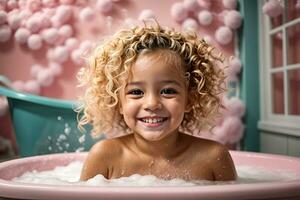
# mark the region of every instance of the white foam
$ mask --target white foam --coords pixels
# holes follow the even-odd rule
[[[151,175],[144,176],[137,174],[132,175],[128,177],[120,177],[122,178],[108,180],[101,175],[98,175],[86,181],[79,181],[81,170],[84,163],[78,161],[68,164],[70,165],[57,167],[55,169],[48,171],[36,172],[38,171],[27,172],[21,176],[13,179],[12,181],[16,182],[36,184],[64,185],[71,185],[94,186],[189,186],[202,185],[225,184],[235,184],[252,183],[263,182],[278,181],[293,180],[297,179],[295,174],[283,171],[279,172],[270,172],[266,170],[262,169],[255,168],[250,166],[236,166],[238,177],[237,181],[224,182],[202,181],[196,181],[188,182],[181,179],[163,180]]]

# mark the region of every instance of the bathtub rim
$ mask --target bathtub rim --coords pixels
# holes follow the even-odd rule
[[[116,187],[96,186],[80,186],[68,185],[64,186],[44,185],[17,183],[7,180],[0,179],[0,197],[13,198],[20,197],[16,192],[16,190],[22,191],[22,197],[33,198],[32,189],[33,185],[35,188],[34,196],[41,198],[45,193],[52,194],[51,198],[63,199],[64,198],[76,196],[76,199],[88,198],[95,199],[94,197],[101,195],[105,200],[105,197],[127,197],[133,198],[142,197],[149,194],[152,198],[161,194],[178,198],[190,199],[196,196],[198,198],[212,199],[216,198],[229,199],[238,199],[246,196],[250,199],[259,195],[265,198],[278,198],[282,197],[287,198],[300,197],[300,180],[277,181],[275,182],[249,183],[239,184],[237,189],[237,185],[217,185],[199,186],[177,187],[173,186],[155,187],[132,187],[120,186]],[[299,158],[287,156],[251,152],[231,151],[232,155],[237,154],[249,157],[276,157],[280,159],[285,159],[292,160],[296,162],[300,162]],[[32,156],[34,157],[20,158],[24,161],[36,160],[37,157],[42,157],[45,159],[54,159],[57,157],[61,157],[62,154],[49,154],[51,155]],[[83,160],[87,153],[67,153],[68,157],[68,162],[72,162],[72,160]],[[0,163],[0,170],[16,162],[20,161],[20,159],[16,159]]]
[[[53,98],[45,97],[32,94],[24,92],[17,91],[13,89],[10,89],[0,86],[0,95],[5,96],[12,99],[20,100],[41,105],[54,107],[66,109],[73,109],[80,103],[74,100],[65,100]]]

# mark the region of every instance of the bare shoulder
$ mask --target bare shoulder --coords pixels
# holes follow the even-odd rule
[[[93,145],[88,154],[85,161],[81,172],[81,176],[80,179],[82,180],[86,180],[91,178],[99,174],[101,174],[105,177],[107,178],[109,174],[109,169],[112,164],[116,158],[122,154],[122,146],[120,140],[116,138],[117,139],[110,139],[102,140]]]

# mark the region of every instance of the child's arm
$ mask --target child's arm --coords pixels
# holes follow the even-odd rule
[[[111,147],[109,147],[109,143],[105,140],[104,140],[95,144],[90,150],[82,168],[80,180],[85,181],[99,174],[101,174],[106,178],[108,178],[108,169],[110,156],[109,155],[109,149],[111,149]]]
[[[213,165],[213,172],[215,180],[216,181],[225,181],[236,180],[237,174],[236,175],[236,170],[232,159],[227,148],[226,147],[222,145],[218,145],[218,147],[214,150],[214,154],[215,160],[214,158],[215,163]]]

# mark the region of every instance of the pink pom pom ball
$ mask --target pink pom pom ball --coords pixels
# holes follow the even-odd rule
[[[18,4],[16,0],[8,0],[6,5],[6,9],[11,11],[12,10],[18,8]]]
[[[58,33],[60,36],[64,37],[64,39],[71,37],[73,34],[73,28],[69,25],[63,25],[63,26],[59,28]]]
[[[210,25],[212,23],[213,19],[213,15],[211,14],[212,13],[206,10],[202,10],[204,11],[200,11],[198,15],[198,20],[201,25]]]
[[[203,36],[203,38],[208,44],[212,44],[213,40],[211,36],[207,35]]]
[[[242,65],[240,59],[236,57],[232,59],[229,64],[228,73],[229,75],[233,75],[238,74],[241,70]]]
[[[98,0],[96,4],[96,9],[102,13],[105,14],[111,11],[113,7],[113,4],[111,0]]]
[[[235,9],[237,5],[237,1],[235,0],[222,0],[222,1],[224,8],[231,10]]]
[[[12,33],[12,31],[10,27],[6,25],[2,25],[1,27],[0,25],[0,42],[6,42],[10,40]]]
[[[41,15],[40,16],[40,21],[41,29],[47,28],[51,27],[51,22],[49,17],[44,13]]]
[[[75,38],[69,38],[65,41],[65,45],[68,50],[71,51],[75,49],[79,46],[79,41]]]
[[[184,7],[182,3],[178,2],[176,3],[174,3],[171,8],[171,15],[174,20],[178,22],[180,22],[187,18],[188,14],[188,12]]]
[[[7,20],[8,16],[6,12],[4,10],[0,10],[0,25],[5,24]]]
[[[197,0],[184,0],[183,3],[184,8],[189,11],[195,11],[199,8],[199,4],[198,4]]]
[[[216,30],[215,35],[215,39],[216,37],[217,42],[223,45],[229,44],[232,41],[233,35],[232,31],[227,27],[223,26],[221,27],[220,27]]]
[[[42,39],[40,35],[36,34],[32,34],[34,35],[29,36],[27,43],[27,44],[29,48],[29,49],[34,50],[39,50],[42,46],[43,42],[42,44]]]
[[[241,14],[238,11],[232,10],[230,11],[226,14],[224,19],[224,23],[226,26],[232,28],[230,29],[235,29],[239,28],[242,22],[242,18]]]
[[[8,112],[9,106],[7,99],[4,97],[0,97],[0,116],[3,116]]]
[[[55,43],[59,36],[58,34],[58,30],[55,28],[48,28],[50,29],[45,29],[42,33],[42,37],[45,42],[46,40],[46,43],[51,44],[55,44]]]
[[[60,3],[63,4],[69,5],[74,4],[75,1],[73,0],[59,0]]]
[[[28,19],[31,15],[32,17],[32,12],[28,10],[21,10],[19,14],[19,17],[23,20],[21,21],[25,24],[23,25],[26,25],[26,20],[23,19]]]
[[[231,97],[224,105],[226,108],[226,116],[234,116],[239,118],[243,116],[245,113],[245,106],[244,104],[239,98],[235,97]]]
[[[56,0],[42,0],[42,3],[44,7],[55,7],[56,5]]]
[[[184,21],[182,25],[182,26],[184,30],[188,30],[197,32],[199,27],[198,24],[195,19],[191,18],[189,18],[185,20]]]
[[[40,83],[39,85],[38,81],[34,80],[30,80],[26,82],[24,88],[25,91],[30,93],[38,95],[40,92],[41,88],[40,87]]]
[[[71,59],[74,64],[78,65],[82,65],[84,62],[82,57],[80,56],[82,56],[82,52],[78,49],[77,49],[73,51],[72,51],[71,55]]]
[[[13,14],[15,15],[10,15],[8,18],[8,23],[11,28],[11,29],[15,30],[19,28],[21,23],[21,19],[18,14]]]
[[[140,21],[144,21],[142,20],[146,21],[152,19],[156,18],[155,17],[155,15],[153,11],[149,9],[144,9],[146,10],[142,10],[138,18]]]
[[[27,29],[29,30],[33,33],[37,33],[41,28],[41,22],[39,17],[37,16],[33,16],[29,18],[26,22],[26,24],[25,24]]]
[[[42,70],[38,73],[37,80],[40,85],[45,87],[50,86],[53,82],[54,78],[50,71],[45,69]]]
[[[24,44],[28,42],[27,41],[29,37],[31,34],[31,33],[28,29],[24,28],[19,28],[15,33],[15,37],[16,41],[20,43],[20,44]]]
[[[27,0],[27,4],[26,5],[27,9],[33,12],[35,12],[41,9],[42,5],[42,2],[39,0]]]
[[[226,117],[223,122],[222,127],[223,130],[226,134],[226,138],[227,142],[225,143],[233,144],[237,142],[241,139],[243,135],[244,127],[242,122],[239,118],[235,117]]]
[[[92,46],[92,42],[87,40],[82,42],[81,43],[79,47],[82,52],[89,52],[91,50]]]
[[[70,6],[64,5],[62,5],[58,7],[57,8],[55,15],[54,21],[58,20],[59,24],[64,24],[72,18],[73,12]]]
[[[86,7],[80,11],[79,16],[80,21],[87,22],[93,20],[95,16],[94,12],[90,7]]]
[[[271,1],[267,1],[263,6],[262,9],[264,13],[271,17],[275,17],[279,15],[283,12],[283,8],[281,4],[278,0],[269,0]]]
[[[206,9],[210,9],[211,5],[211,1],[209,0],[198,0],[198,5],[202,8]]]
[[[24,85],[25,85],[23,81],[17,80],[18,81],[14,81],[12,84],[12,86],[15,90],[20,91],[24,91]]]
[[[43,68],[41,65],[35,64],[31,66],[30,72],[31,76],[36,78],[38,75],[38,74]]]
[[[54,51],[54,60],[58,62],[58,63],[62,63],[66,61],[67,61],[67,60],[69,56],[69,52],[67,48],[63,46],[59,46],[55,48]]]
[[[53,76],[59,76],[62,72],[62,67],[59,63],[51,62],[49,65],[49,70]]]

